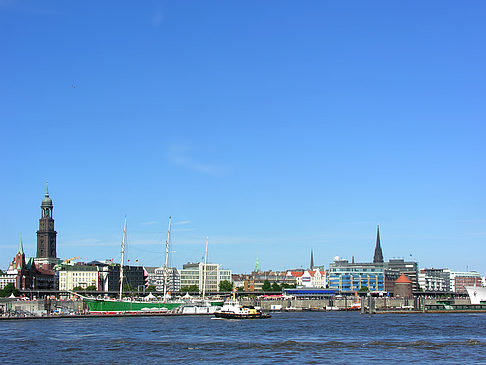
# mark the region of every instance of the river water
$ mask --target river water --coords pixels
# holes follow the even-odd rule
[[[258,364],[290,362],[309,363],[370,363],[395,361],[429,363],[486,363],[486,314],[408,314],[364,315],[354,312],[304,312],[300,313],[274,313],[271,319],[259,320],[234,320],[214,319],[209,316],[87,318],[0,321],[0,364],[24,362],[44,364],[55,363],[131,363],[160,364],[169,362],[190,363],[246,363]]]

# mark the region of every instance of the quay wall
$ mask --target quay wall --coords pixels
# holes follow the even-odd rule
[[[327,307],[336,307],[340,309],[345,309],[349,308],[355,303],[360,302],[360,298],[320,299],[278,299],[264,300],[255,298],[253,299],[241,299],[242,305],[252,305],[261,307],[264,311],[270,311],[274,305],[278,305],[282,306],[282,310],[289,308],[294,308],[298,310],[318,310]],[[52,300],[40,299],[41,300],[22,301],[16,300],[0,302],[0,312],[14,311],[30,313],[36,315],[46,314],[57,309],[66,314],[73,312],[84,313],[83,301],[61,300],[50,299]],[[373,299],[373,306],[375,310],[390,309],[420,309],[424,303],[415,298],[399,298],[379,297]],[[469,298],[463,299],[455,299],[455,304],[471,304]],[[436,304],[441,299],[425,299],[425,304],[430,305]],[[368,306],[368,298],[364,297],[364,306]]]
[[[69,313],[70,312],[83,312],[83,302],[81,301],[64,300],[46,299],[40,299],[38,300],[34,300],[22,301],[24,300],[7,301],[0,303],[0,309],[4,312],[10,311],[25,312],[39,315],[46,314],[57,309],[63,312]]]
[[[355,303],[360,302],[360,298],[343,298],[341,299],[280,299],[272,300],[246,299],[242,300],[242,305],[251,305],[258,306],[267,311],[271,310],[272,306],[281,305],[283,310],[290,308],[300,309],[304,310],[321,309],[328,307],[336,307],[340,309],[346,309],[351,307]],[[374,305],[375,309],[399,309],[412,307],[417,309],[422,306],[423,303],[419,303],[417,299],[411,298],[399,298],[379,297],[374,299]],[[455,304],[471,304],[469,299],[455,299]],[[436,304],[441,299],[425,299],[425,304]],[[364,298],[364,305],[367,306],[367,298]]]

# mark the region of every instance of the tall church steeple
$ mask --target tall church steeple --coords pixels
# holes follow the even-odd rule
[[[37,232],[37,246],[36,263],[51,265],[57,263],[56,240],[57,233],[54,229],[53,208],[53,204],[48,191],[48,184],[46,181],[46,192],[41,204],[41,217],[39,220],[39,229]]]
[[[23,248],[22,239],[21,235],[20,238],[19,248],[14,260],[14,268],[20,270],[24,268],[25,266],[25,256]]]
[[[382,263],[384,262],[383,257],[380,241],[379,224],[377,227],[377,234],[376,245],[374,255],[373,263]]]
[[[310,270],[313,270],[314,268],[313,252],[312,248],[311,250],[310,265]]]

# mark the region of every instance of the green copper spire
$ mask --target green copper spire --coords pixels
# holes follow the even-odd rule
[[[18,253],[23,254],[24,254],[22,240],[21,234],[20,236],[20,241],[19,246]]]

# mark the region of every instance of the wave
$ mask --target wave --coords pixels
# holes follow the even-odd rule
[[[306,341],[290,340],[270,342],[234,341],[183,342],[179,341],[151,341],[125,340],[120,339],[109,341],[110,345],[139,346],[156,346],[160,348],[167,347],[172,349],[177,348],[184,350],[214,350],[225,349],[240,350],[244,349],[269,350],[294,350],[298,351],[316,349],[358,348],[385,348],[389,349],[396,348],[438,349],[442,348],[467,346],[472,347],[486,347],[486,342],[475,339],[471,339],[462,341],[428,341],[424,340],[408,341],[374,340],[376,341],[325,341],[321,342],[317,341]]]

